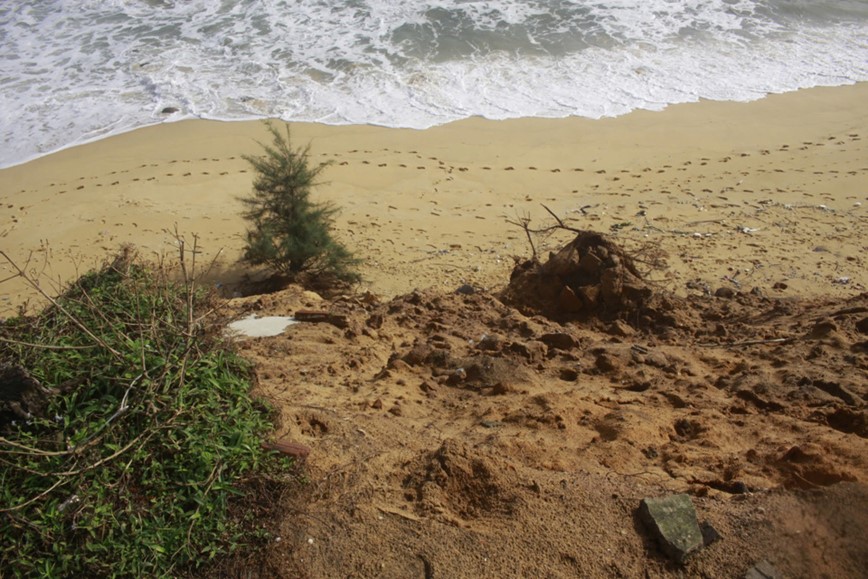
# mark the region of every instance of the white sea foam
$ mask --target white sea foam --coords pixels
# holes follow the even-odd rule
[[[240,0],[233,2],[198,0],[34,0],[0,4],[0,166],[11,165],[64,147],[149,124],[192,117],[233,120],[277,115],[283,119],[423,128],[475,115],[498,119],[525,116],[559,117],[573,115],[597,118],[700,99],[746,100],[817,85],[833,86],[868,80],[868,2],[840,0],[427,0],[412,2],[384,0]],[[164,107],[178,108],[178,114],[162,114]]]

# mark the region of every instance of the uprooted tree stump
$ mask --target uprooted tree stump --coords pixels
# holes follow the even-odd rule
[[[640,326],[652,323],[674,325],[674,318],[663,313],[673,308],[666,297],[657,296],[638,270],[632,257],[623,249],[601,234],[590,231],[580,231],[572,241],[558,251],[550,253],[548,260],[544,263],[535,258],[517,264],[512,273],[509,284],[500,296],[503,301],[520,309],[537,313],[558,321],[589,319],[622,319],[633,325]]]

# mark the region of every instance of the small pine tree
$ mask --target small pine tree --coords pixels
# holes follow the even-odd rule
[[[291,145],[289,125],[285,137],[270,122],[267,127],[273,138],[272,146],[263,145],[265,156],[243,156],[256,169],[252,195],[240,199],[246,208],[242,216],[252,224],[247,233],[243,260],[254,265],[265,265],[278,274],[296,280],[303,272],[318,278],[327,278],[350,283],[358,282],[361,278],[355,269],[359,262],[348,249],[332,237],[331,228],[338,208],[330,203],[316,203],[310,199],[311,190],[317,183],[317,178],[326,165],[310,165],[308,146],[294,150]]]

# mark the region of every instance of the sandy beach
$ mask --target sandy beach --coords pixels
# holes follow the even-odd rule
[[[504,121],[471,119],[423,131],[295,123],[291,126],[295,145],[310,144],[312,161],[331,162],[315,195],[342,208],[336,226],[340,237],[364,260],[365,287],[382,296],[398,295],[417,287],[452,288],[464,282],[491,289],[505,284],[515,256],[527,257],[531,252],[522,230],[509,222],[530,215],[533,227],[551,223],[543,204],[575,227],[613,233],[625,245],[653,242],[668,253],[668,268],[654,277],[678,293],[727,285],[788,295],[851,295],[865,289],[868,279],[865,266],[868,153],[866,144],[868,84],[810,89],[745,103],[709,102],[673,106],[662,112],[637,112],[613,119],[527,119]],[[237,197],[248,193],[253,175],[243,155],[256,154],[267,135],[261,122],[217,122],[196,120],[158,125],[66,150],[0,172],[0,244],[13,260],[39,274],[47,288],[65,282],[114,253],[121,244],[132,243],[145,255],[173,254],[173,227],[187,237],[199,236],[205,262],[221,251],[214,283],[232,284],[245,270],[237,267],[244,229]],[[0,285],[0,315],[6,315],[32,295],[17,279]],[[544,250],[566,239],[555,235]],[[5,278],[13,272],[5,264],[0,273]]]
[[[336,233],[363,260],[364,294],[321,297],[295,286],[271,294],[232,297],[243,275],[263,276],[238,265],[245,230],[238,198],[250,192],[253,174],[243,155],[256,155],[268,133],[261,122],[186,121],[155,126],[67,150],[0,172],[0,249],[49,292],[132,243],[144,257],[172,259],[177,250],[174,228],[189,242],[199,237],[199,264],[218,263],[205,281],[226,288],[220,313],[233,318],[295,315],[299,321],[277,336],[238,340],[237,349],[255,366],[255,395],[267,398],[276,412],[271,448],[303,450],[303,485],[282,498],[270,526],[274,538],[252,559],[235,560],[237,574],[271,577],[863,577],[866,564],[868,449],[868,267],[868,84],[775,95],[751,103],[703,102],[602,120],[467,120],[423,131],[293,123],[295,144],[309,144],[313,162],[329,162],[315,195],[341,207]],[[697,511],[691,558],[683,565],[670,562],[636,512],[642,499],[684,493]],[[510,278],[516,260],[532,254],[520,220],[545,228],[554,214],[571,228],[609,233],[609,238],[582,234],[556,274],[529,266]],[[0,319],[40,300],[7,262],[0,265]],[[641,279],[628,264],[641,248],[665,254],[667,263]],[[562,230],[535,243],[542,259],[576,235]],[[477,289],[455,293],[466,282]]]

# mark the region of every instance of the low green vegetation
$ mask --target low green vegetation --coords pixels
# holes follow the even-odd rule
[[[252,194],[241,199],[245,209],[243,216],[250,224],[246,237],[244,260],[254,265],[264,265],[289,281],[304,282],[306,277],[317,281],[355,283],[361,279],[356,270],[359,262],[346,247],[336,240],[332,234],[333,221],[338,210],[333,204],[312,201],[311,192],[326,165],[313,165],[309,158],[309,147],[296,149],[292,147],[288,126],[285,137],[274,125],[268,124],[273,140],[272,146],[264,145],[264,157],[245,156],[256,172]]]
[[[218,332],[209,332],[202,317],[214,304],[189,278],[177,283],[164,271],[119,258],[114,265],[80,278],[38,316],[18,316],[0,324],[0,575],[57,577],[174,576],[191,573],[224,557],[253,549],[265,539],[259,506],[277,502],[271,494],[285,487],[287,461],[261,449],[261,442],[271,428],[268,408],[250,398],[250,366],[229,349]]]

